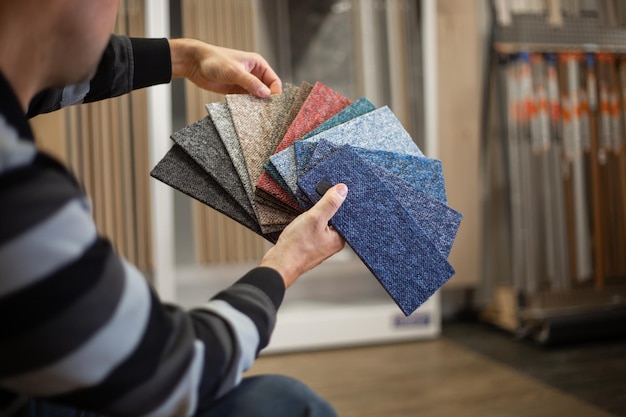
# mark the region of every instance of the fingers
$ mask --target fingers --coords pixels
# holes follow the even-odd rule
[[[269,87],[272,94],[281,94],[282,92],[282,83],[280,79],[280,78],[277,77],[275,80],[270,83],[269,82]]]
[[[340,183],[329,189],[323,196],[310,210],[310,212],[326,225],[339,209],[345,200],[348,192],[348,189],[346,185]]]
[[[282,85],[280,80],[277,76],[274,80],[273,78],[261,79],[252,73],[250,73],[243,71],[238,72],[234,83],[242,88],[244,91],[261,98],[266,98],[273,94],[280,94],[282,91]]]
[[[267,65],[263,74],[260,78],[264,84],[268,86],[272,94],[282,94],[282,83],[279,77],[269,65]]]
[[[263,59],[259,57],[260,61],[256,62],[254,66],[250,72],[244,72],[241,76],[240,85],[248,91],[249,93],[261,98],[265,98],[273,94],[278,94],[282,93],[282,83],[280,79],[271,67]]]
[[[261,98],[282,93],[282,83],[279,77],[263,57],[259,54],[211,45],[194,39],[175,39],[169,41],[172,60],[172,78],[186,77],[195,84],[202,88],[224,94],[239,93],[247,92]]]
[[[235,81],[248,92],[251,94],[261,98],[269,97],[272,93],[269,87],[260,80],[255,76],[251,74],[246,72],[241,72],[239,79]]]

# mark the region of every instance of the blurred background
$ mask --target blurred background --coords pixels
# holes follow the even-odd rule
[[[427,156],[442,159],[449,205],[465,215],[449,260],[457,274],[411,317],[404,317],[367,269],[348,248],[299,280],[287,295],[271,345],[250,373],[273,372],[295,375],[329,398],[344,416],[482,415],[585,416],[626,415],[626,156],[624,152],[626,80],[626,3],[614,0],[186,0],[157,1],[122,0],[115,32],[136,36],[194,37],[214,44],[262,53],[286,83],[321,82],[352,100],[365,96],[378,107],[388,105]],[[159,95],[144,91],[100,103],[72,108],[34,119],[34,127],[50,140],[41,145],[69,165],[93,197],[95,221],[120,252],[144,272],[165,300],[189,306],[198,305],[254,267],[270,244],[224,216],[148,177],[149,171],[162,155],[153,143],[168,148],[170,133],[206,116],[204,104],[224,99],[177,79]],[[154,120],[155,108],[165,105],[167,120]]]

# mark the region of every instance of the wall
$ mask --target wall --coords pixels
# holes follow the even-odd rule
[[[480,0],[437,0],[438,51],[439,129],[440,158],[443,164],[447,192],[450,206],[461,212],[464,216],[458,235],[449,259],[456,270],[456,274],[446,285],[445,289],[476,286],[480,280],[481,242],[481,224],[480,207],[479,160],[482,64],[481,25],[483,21],[484,9]]]

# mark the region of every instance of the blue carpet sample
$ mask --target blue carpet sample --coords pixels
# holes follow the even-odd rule
[[[386,105],[385,106],[365,114],[306,139],[303,141],[317,142],[324,139],[339,145],[348,144],[369,149],[378,149],[419,156],[424,156],[400,122]]]
[[[434,198],[442,202],[447,203],[444,179],[441,161],[423,156],[409,155],[380,150],[357,147],[351,149],[364,159],[386,170],[395,175]],[[296,148],[296,160],[298,176],[302,175],[332,151],[336,150],[338,146],[325,140],[321,140],[317,142],[303,142],[298,144]]]
[[[444,254],[446,241],[433,240],[428,236],[435,231],[426,232],[415,215],[406,209],[407,204],[419,206],[418,199],[424,196],[409,185],[405,191],[410,191],[410,195],[404,195],[408,202],[401,203],[396,193],[400,188],[394,189],[381,180],[379,172],[373,170],[371,164],[363,159],[349,147],[341,147],[317,164],[298,180],[298,186],[314,204],[320,197],[316,190],[317,184],[323,180],[332,184],[345,183],[349,189],[348,197],[330,222],[370,270],[407,317],[423,303],[455,273]]]
[[[445,190],[442,184],[435,194],[428,187],[424,188],[422,178],[403,165],[405,158],[400,158],[399,170],[394,158],[406,156],[392,153],[382,153],[390,159],[382,159],[380,154],[375,151],[343,145],[339,147],[323,140],[318,143],[309,164],[309,170],[341,148],[347,147],[369,164],[370,169],[377,173],[382,182],[392,191],[403,206],[418,222],[443,255],[447,258],[460,225],[462,215],[448,206],[445,200]],[[299,199],[304,210],[311,208],[311,203],[300,189]],[[440,192],[444,194],[444,201],[441,201]],[[423,157],[413,157],[420,159],[428,159]],[[431,158],[430,161],[440,162]]]
[[[442,255],[447,259],[450,253],[463,216],[458,212],[439,200],[434,198],[388,171],[376,165],[369,163],[372,170],[396,197],[400,203],[405,209],[417,222]]]

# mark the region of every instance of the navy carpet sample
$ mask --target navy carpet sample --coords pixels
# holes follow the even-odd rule
[[[458,212],[439,200],[418,189],[387,170],[368,162],[371,169],[395,196],[408,213],[413,217],[422,228],[430,240],[437,248],[442,255],[447,259],[450,253],[463,216]]]
[[[342,206],[330,222],[370,270],[407,317],[423,303],[454,274],[454,270],[435,243],[430,239],[429,235],[414,217],[399,200],[397,195],[381,180],[378,173],[371,169],[371,165],[361,158],[348,147],[341,147],[319,163],[304,175],[298,179],[298,186],[313,203],[321,199],[315,188],[320,181],[326,181],[332,184],[345,183],[349,189],[348,196]],[[413,194],[416,201],[418,196]]]
[[[434,198],[447,204],[444,179],[441,161],[423,156],[409,155],[380,150],[357,147],[351,147],[359,156],[371,163],[386,170]],[[321,140],[317,142],[302,142],[297,145],[299,151],[297,155],[302,161],[296,160],[298,172],[304,173],[327,155],[337,149],[339,146],[325,140]]]
[[[249,216],[233,198],[178,145],[174,145],[149,173],[152,177],[193,198],[211,207],[239,223],[273,243],[278,239],[279,234],[263,234],[259,225],[256,220]]]
[[[404,165],[406,155],[401,155],[390,153],[383,160],[379,151],[375,151],[343,145],[339,147],[323,140],[311,146],[317,146],[309,163],[309,171],[316,164],[326,159],[341,147],[348,147],[369,164],[370,168],[378,175],[381,180],[396,196],[398,200],[408,212],[412,215],[444,256],[448,257],[459,227],[462,215],[445,204],[445,190],[443,186],[443,177],[441,176],[442,183],[434,193],[428,187],[424,188],[421,176],[417,175],[418,169],[413,170]],[[311,208],[311,203],[302,192],[298,197],[303,209]],[[407,156],[416,159],[420,163],[424,160],[435,162],[440,161],[421,157]],[[399,165],[395,163],[397,158],[400,158]],[[440,198],[442,193],[444,201]]]
[[[208,116],[183,128],[172,135],[173,141],[177,144],[221,186],[246,212],[252,218],[256,217],[252,206],[248,198],[242,181],[239,176],[223,142],[220,137],[212,120]]]

